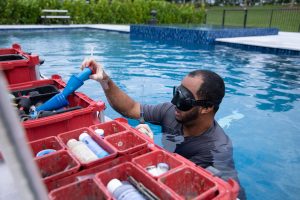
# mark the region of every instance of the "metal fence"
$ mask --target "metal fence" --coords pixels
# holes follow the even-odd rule
[[[213,10],[209,10],[206,12],[205,21],[206,24],[215,25],[227,26],[250,27],[275,27],[280,29],[280,31],[300,32],[300,8],[284,8],[282,9],[235,9]]]

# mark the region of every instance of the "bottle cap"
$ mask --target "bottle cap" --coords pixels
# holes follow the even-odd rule
[[[168,171],[169,169],[169,165],[166,163],[160,162],[162,163],[158,163],[157,165],[157,169],[158,167],[159,169]]]
[[[82,140],[86,137],[90,137],[90,135],[86,132],[84,132],[80,134],[79,139],[80,141],[84,141]]]
[[[113,194],[114,192],[118,187],[122,186],[122,182],[117,179],[113,179],[109,181],[107,185],[107,188],[110,193]]]
[[[70,139],[69,141],[68,139],[67,146],[70,148],[74,147],[77,143],[78,141],[75,139]]]
[[[96,134],[102,137],[104,136],[104,130],[102,129],[96,129],[95,132]]]

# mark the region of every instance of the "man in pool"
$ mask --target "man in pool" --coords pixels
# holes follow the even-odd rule
[[[204,168],[211,166],[221,172],[221,177],[225,180],[232,178],[239,183],[238,177],[234,165],[232,144],[230,139],[224,132],[217,122],[214,117],[225,94],[225,85],[223,79],[214,72],[206,70],[198,70],[190,72],[181,82],[180,86],[174,88],[172,101],[155,105],[142,105],[131,98],[121,90],[119,88],[104,71],[102,65],[91,59],[87,59],[83,61],[81,68],[88,66],[92,67],[96,73],[90,76],[90,78],[98,81],[101,85],[110,104],[116,111],[129,118],[144,120],[153,124],[160,125],[163,133],[174,138],[182,138],[174,141],[176,144],[173,151],[188,159],[198,165]],[[238,197],[241,199],[246,199],[245,192],[241,186],[240,192]],[[150,132],[149,127],[143,126]]]

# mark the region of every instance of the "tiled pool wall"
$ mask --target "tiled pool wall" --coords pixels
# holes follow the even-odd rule
[[[151,26],[147,25],[130,25],[130,37],[133,39],[158,40],[159,41],[183,44],[198,45],[214,45],[212,44],[224,45],[249,51],[259,51],[265,53],[279,54],[292,55],[300,55],[300,51],[294,50],[267,47],[234,43],[220,42],[214,40],[220,38],[242,37],[251,36],[255,36],[278,35],[278,28],[242,28],[206,29],[196,28],[194,29],[178,27]]]
[[[221,29],[223,28],[217,29],[196,29],[173,27],[156,26],[140,25],[130,25],[130,34],[131,38],[148,39],[154,40],[171,41],[175,40],[179,42],[187,43],[202,44],[214,44],[216,38],[229,38],[234,37],[253,36],[276,35],[278,34],[278,28],[227,28]]]

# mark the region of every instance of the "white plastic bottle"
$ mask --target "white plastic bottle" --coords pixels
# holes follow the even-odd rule
[[[107,184],[107,188],[109,192],[113,195],[116,200],[145,200],[144,196],[138,192],[138,191],[135,187],[128,183],[129,184],[122,184],[122,182],[117,179],[113,179]]]
[[[75,139],[70,139],[67,143],[67,145],[72,153],[83,163],[85,163],[93,161],[98,159],[97,155],[92,152],[84,143]]]

